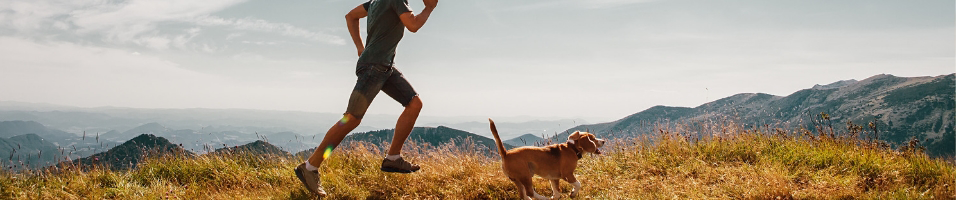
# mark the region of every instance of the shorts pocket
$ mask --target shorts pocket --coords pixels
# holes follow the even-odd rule
[[[379,65],[358,65],[356,68],[355,74],[358,76],[362,76],[363,73],[366,73],[368,75],[386,75],[390,74],[391,67]]]

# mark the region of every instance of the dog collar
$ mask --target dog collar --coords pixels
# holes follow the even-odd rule
[[[576,147],[577,145],[571,140],[570,139],[567,143],[567,144],[575,153],[578,159],[580,159],[582,158],[582,154],[581,150],[577,149]]]

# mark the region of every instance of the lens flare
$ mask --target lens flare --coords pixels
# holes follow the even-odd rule
[[[338,124],[338,125],[342,126],[340,125],[346,125],[344,124],[348,123],[349,120],[347,116],[343,116],[343,118],[341,118]]]
[[[327,159],[331,154],[332,151],[334,147],[330,145],[331,146],[328,146],[325,150],[323,154],[323,159]]]

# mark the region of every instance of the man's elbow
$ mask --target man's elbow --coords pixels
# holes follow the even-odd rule
[[[420,28],[421,27],[413,27],[409,26],[408,28],[407,26],[407,30],[408,30],[413,33],[417,33]]]

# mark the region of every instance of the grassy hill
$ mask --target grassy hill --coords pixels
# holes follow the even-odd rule
[[[33,168],[51,165],[57,163],[57,159],[66,159],[60,152],[56,145],[46,140],[35,134],[30,134],[15,136],[8,138],[0,138],[0,166],[9,170],[17,170],[27,168]]]
[[[103,151],[109,147],[115,145],[115,142],[103,141],[98,139],[98,135],[92,134],[81,136],[48,127],[33,121],[0,121],[0,165],[9,170],[45,167],[74,158],[91,155]]]
[[[694,125],[675,124],[642,138],[611,140],[601,156],[587,155],[581,160],[575,174],[583,184],[583,191],[574,199],[778,199],[956,199],[956,166],[943,160],[931,158],[922,151],[918,142],[911,142],[904,148],[895,149],[880,141],[849,137],[861,133],[852,129],[834,134],[818,134],[800,129],[752,128],[730,122],[710,124],[716,131],[707,131],[699,139]],[[34,173],[0,173],[0,199],[193,199],[310,199],[308,193],[295,178],[291,168],[304,161],[297,157],[264,158],[253,156],[222,154],[211,155],[150,157],[140,162],[138,167],[127,171],[55,169]],[[457,145],[445,144],[436,146],[411,143],[404,152],[407,159],[422,165],[423,170],[410,174],[392,174],[379,171],[381,155],[375,144],[355,142],[338,149],[320,168],[324,185],[331,199],[513,199],[517,197],[515,186],[501,173],[499,160],[486,152],[464,150]],[[551,193],[546,180],[535,178],[534,185],[537,192],[547,196]],[[561,189],[565,198],[571,187],[562,181]],[[477,142],[464,142],[477,146]]]
[[[170,143],[167,139],[150,134],[141,134],[105,152],[98,153],[91,156],[74,160],[73,163],[79,166],[105,166],[115,170],[122,170],[132,168],[145,159],[151,156],[179,155],[190,156],[194,156],[193,153],[185,150],[180,146]]]
[[[267,154],[283,156],[287,156],[292,155],[278,147],[267,142],[261,140],[257,140],[257,141],[250,143],[238,146],[217,149],[212,153],[223,153],[238,154],[247,153],[259,155]]]
[[[659,123],[669,123],[697,124],[703,127],[715,120],[733,120],[747,126],[776,126],[791,129],[802,127],[810,129],[818,125],[811,119],[819,117],[820,113],[826,113],[832,122],[827,125],[839,129],[845,129],[848,123],[868,125],[872,123],[879,128],[878,138],[889,142],[894,146],[902,146],[908,141],[915,138],[923,142],[931,156],[942,157],[950,157],[956,155],[956,96],[956,74],[943,75],[932,77],[898,77],[884,74],[875,76],[859,81],[842,81],[827,85],[801,90],[787,96],[777,96],[760,93],[743,93],[724,98],[692,108],[682,107],[656,106],[612,122],[577,126],[554,137],[556,141],[563,142],[567,136],[567,132],[590,130],[598,135],[605,137],[638,137],[641,133],[654,132]]]

